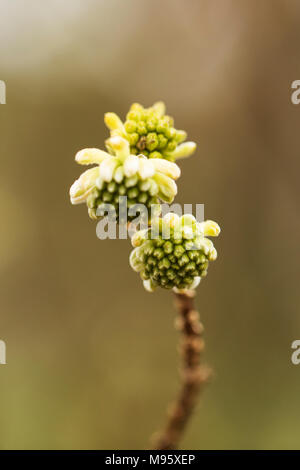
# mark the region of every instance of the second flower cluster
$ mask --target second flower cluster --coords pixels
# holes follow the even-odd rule
[[[105,122],[110,131],[110,137],[105,141],[106,151],[94,148],[84,149],[77,153],[75,160],[81,165],[97,165],[85,171],[70,188],[70,197],[73,204],[87,203],[89,216],[94,219],[102,218],[103,206],[109,203],[113,205],[119,222],[119,204],[120,196],[126,196],[128,208],[136,204],[144,204],[148,210],[155,204],[162,202],[172,203],[177,193],[177,186],[175,182],[180,177],[180,169],[175,162],[179,159],[190,156],[196,150],[196,144],[192,142],[184,142],[186,138],[186,131],[174,129],[174,119],[165,114],[165,105],[159,101],[147,109],[136,103],[131,106],[124,123],[114,112],[105,114]]]

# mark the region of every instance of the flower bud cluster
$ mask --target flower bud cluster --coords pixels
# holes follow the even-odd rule
[[[75,160],[82,165],[96,165],[82,173],[70,188],[70,198],[72,204],[86,203],[89,215],[92,219],[113,215],[113,220],[120,223],[131,221],[137,217],[149,225],[149,229],[136,232],[131,239],[134,249],[130,256],[130,264],[135,271],[139,272],[147,290],[152,291],[158,286],[180,292],[195,288],[206,274],[209,262],[216,259],[217,253],[208,236],[217,236],[220,231],[219,225],[212,221],[198,223],[191,214],[180,217],[171,212],[161,218],[161,202],[172,203],[177,193],[176,179],[180,177],[180,170],[175,161],[189,156],[195,151],[196,146],[195,142],[184,142],[187,136],[185,131],[175,129],[173,118],[165,114],[165,104],[159,101],[147,109],[136,103],[131,106],[124,123],[115,113],[105,113],[105,122],[110,131],[110,136],[105,142],[107,151],[94,148],[83,149],[76,154]]]
[[[161,219],[157,219],[148,230],[136,232],[131,240],[134,248],[130,256],[130,264],[135,271],[139,272],[145,287],[148,291],[152,291],[159,286],[168,289],[173,289],[181,291],[187,289],[194,289],[199,283],[202,277],[206,276],[209,262],[216,259],[217,253],[212,242],[205,236],[217,236],[220,231],[219,225],[212,221],[200,223],[190,214],[179,217],[173,213],[168,213]]]
[[[130,144],[130,153],[136,155],[141,153],[149,158],[163,158],[167,160],[172,161],[189,156],[195,151],[197,145],[193,142],[184,142],[187,136],[186,132],[182,130],[176,130],[174,127],[174,122],[173,118],[165,114],[165,105],[161,102],[157,102],[152,107],[146,108],[137,103],[133,104],[128,112],[124,124],[121,120],[115,113],[106,113],[105,118],[105,123],[110,130],[112,136],[118,135],[127,139]],[[110,152],[110,143],[108,139],[106,143],[108,149]]]
[[[143,155],[131,155],[128,140],[118,136],[110,137],[109,144],[114,156],[98,149],[85,149],[78,152],[75,158],[79,164],[98,164],[97,166],[85,171],[70,189],[71,203],[76,204],[86,202],[90,217],[96,219],[104,215],[102,209],[110,204],[115,210],[117,221],[119,221],[119,204],[121,196],[127,196],[127,209],[137,204],[144,204],[150,215],[151,206],[161,201],[171,203],[177,192],[177,187],[175,181],[180,175],[180,169],[175,163],[160,159],[150,160]],[[128,217],[128,221],[137,216]]]

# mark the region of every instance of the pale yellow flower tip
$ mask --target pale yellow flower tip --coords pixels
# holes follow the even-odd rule
[[[179,223],[180,219],[178,215],[175,213],[170,212],[165,215],[164,215],[163,219],[163,223],[171,228],[172,228],[176,227]]]
[[[83,202],[83,200],[81,201],[79,198],[80,193],[81,195],[82,188],[81,184],[79,180],[76,180],[72,185],[70,188],[69,192],[71,203],[75,205],[76,204],[80,204],[78,203]]]
[[[155,172],[155,168],[152,161],[142,157],[140,157],[139,160],[139,174],[140,176],[143,180],[149,178],[153,176]]]
[[[113,174],[115,170],[118,163],[118,161],[115,157],[109,156],[111,157],[107,159],[102,162],[100,166],[100,175],[102,179],[106,182],[110,182],[112,180]]]
[[[135,272],[139,272],[142,270],[143,266],[143,265],[139,259],[137,254],[137,250],[133,250],[130,255],[129,260],[130,265]]]
[[[172,152],[169,154],[176,160],[181,158],[185,158],[190,156],[195,152],[196,148],[196,143],[194,142],[186,142],[177,146],[177,148]]]
[[[151,161],[155,169],[160,172],[174,179],[178,179],[179,178],[181,173],[180,169],[177,164],[164,159],[152,159]]]
[[[154,104],[152,107],[154,110],[160,117],[164,115],[166,111],[166,107],[164,102],[163,101],[159,101],[155,103]]]
[[[136,102],[132,104],[130,108],[130,110],[134,111],[138,111],[142,112],[144,109],[142,105]]]
[[[104,121],[107,127],[111,130],[117,130],[124,131],[124,126],[120,118],[114,113],[109,112],[104,115]]]
[[[168,198],[173,199],[177,193],[177,186],[173,179],[161,173],[154,174],[154,178],[159,187],[159,190]]]
[[[221,230],[219,225],[215,222],[211,220],[206,220],[208,221],[203,222],[204,235],[207,236],[218,236]]]
[[[213,247],[210,251],[208,256],[210,261],[213,261],[217,259],[217,250]]]
[[[73,204],[79,204],[85,201],[89,193],[95,186],[95,182],[99,175],[99,166],[87,170],[75,181],[71,187],[69,192],[72,205]]]
[[[197,288],[200,283],[201,279],[202,278],[198,276],[197,275],[194,279],[193,283],[190,285],[190,289],[194,289]]]
[[[124,168],[124,174],[128,177],[130,177],[136,174],[139,168],[139,158],[135,155],[129,155],[125,160],[123,170]]]
[[[130,153],[130,151],[129,142],[125,139],[117,135],[114,136],[108,139],[109,146],[113,149],[117,156],[127,157]]]
[[[146,238],[146,230],[142,230],[135,232],[133,236],[132,237],[131,242],[133,247],[137,247],[142,245]]]
[[[88,148],[86,149],[81,150],[76,154],[75,159],[75,161],[80,164],[84,165],[93,164],[99,164],[106,158],[110,155],[106,152],[96,148]]]
[[[193,229],[189,224],[188,226],[187,224],[182,227],[182,234],[183,238],[188,239],[192,239],[194,235],[194,233]]]
[[[185,215],[181,216],[180,221],[182,226],[187,226],[191,225],[196,224],[197,221],[195,217],[191,214],[183,214]]]
[[[114,180],[118,183],[120,184],[122,181],[124,177],[124,170],[122,166],[119,166],[115,171],[114,176]]]
[[[143,283],[144,287],[147,291],[151,293],[154,292],[154,288],[152,284],[150,279],[148,280],[144,280]]]

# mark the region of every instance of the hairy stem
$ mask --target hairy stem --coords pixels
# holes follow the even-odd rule
[[[153,448],[159,450],[166,450],[177,449],[180,440],[186,427],[188,421],[196,405],[199,394],[210,375],[210,371],[200,363],[200,356],[204,349],[204,342],[202,336],[203,330],[203,326],[199,318],[199,314],[194,307],[194,290],[183,294],[175,294],[175,299],[178,312],[178,317],[176,321],[176,327],[181,333],[180,356],[181,354],[181,387],[177,398],[171,406],[168,411],[167,421],[163,430],[155,435],[153,439],[154,444]]]

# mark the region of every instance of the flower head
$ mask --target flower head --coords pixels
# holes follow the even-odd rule
[[[202,277],[206,276],[209,262],[216,259],[217,253],[212,242],[205,236],[217,236],[220,231],[218,224],[212,221],[198,223],[192,215],[184,215],[180,217],[173,213],[168,213],[162,218],[157,219],[148,230],[136,232],[132,238],[132,245],[135,247],[130,256],[130,264],[135,271],[139,272],[144,283],[144,287],[149,291],[153,291],[158,286],[168,289],[172,288],[176,291],[182,291],[186,289],[195,289],[199,283]]]
[[[128,140],[130,144],[130,153],[136,155],[141,153],[150,158],[162,158],[171,161],[190,156],[196,150],[196,144],[193,142],[184,142],[187,136],[186,132],[182,130],[176,130],[174,127],[174,122],[173,118],[165,114],[165,106],[163,102],[157,102],[152,107],[146,108],[137,103],[133,104],[128,112],[124,124],[121,120],[115,113],[105,113],[105,123],[111,132],[111,136],[118,135]],[[110,144],[110,139],[106,143],[108,150],[111,151]]]
[[[86,202],[90,217],[96,219],[102,216],[101,208],[110,203],[114,208],[119,222],[119,208],[120,196],[127,196],[127,208],[143,203],[149,211],[154,204],[159,204],[159,200],[171,203],[177,192],[177,187],[175,181],[180,175],[180,169],[175,163],[160,159],[150,160],[143,155],[134,155],[130,153],[129,142],[121,136],[115,135],[109,139],[108,145],[112,154],[98,149],[84,149],[77,153],[75,159],[78,163],[83,165],[98,164],[83,173],[70,188],[70,198],[73,205]],[[128,215],[128,220],[132,219]]]

